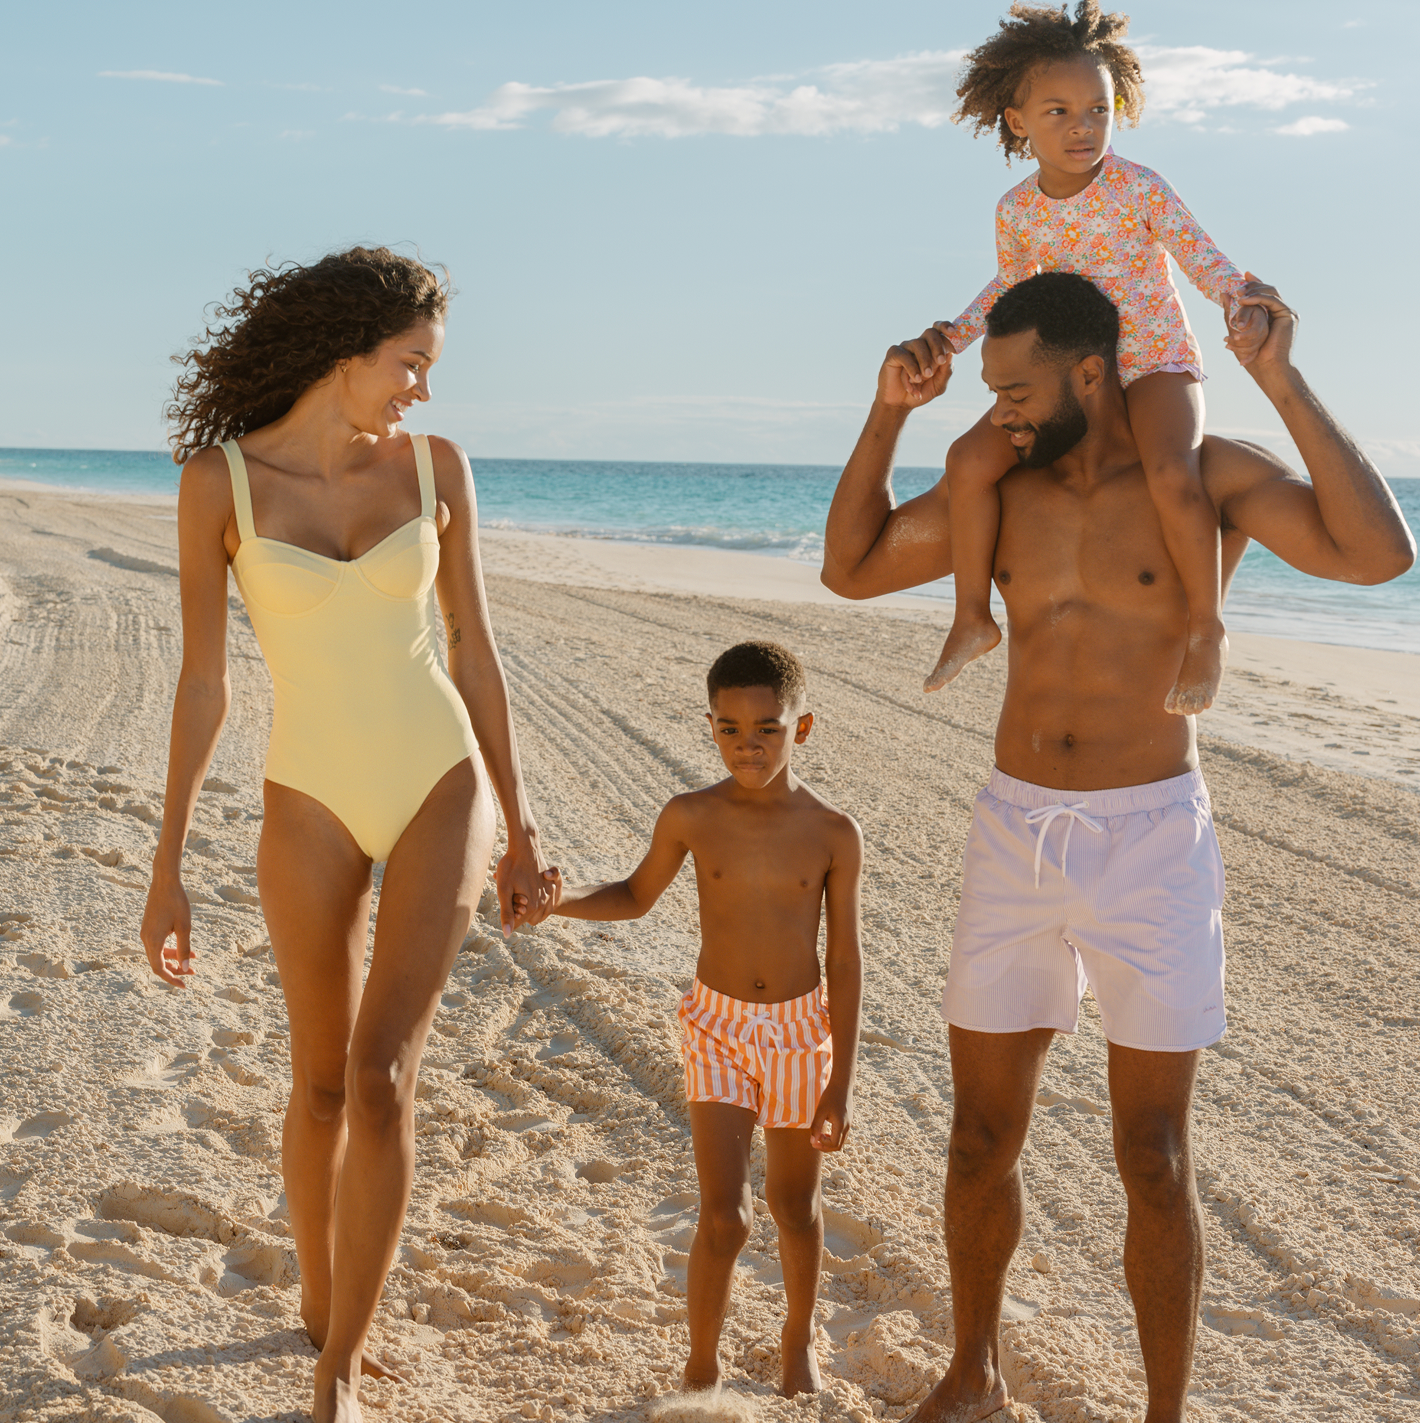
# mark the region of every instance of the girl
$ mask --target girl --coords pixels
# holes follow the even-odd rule
[[[1164,706],[1182,716],[1211,706],[1221,679],[1228,646],[1221,618],[1219,528],[1215,509],[1203,487],[1200,465],[1203,414],[1201,357],[1167,267],[1170,253],[1197,287],[1229,312],[1229,345],[1246,365],[1266,337],[1266,313],[1243,297],[1245,277],[1223,256],[1161,177],[1112,153],[1113,118],[1137,124],[1144,102],[1138,59],[1123,42],[1128,16],[1101,13],[1098,0],[1079,0],[1074,13],[1016,3],[996,34],[970,54],[958,91],[957,122],[970,118],[977,133],[994,128],[1009,159],[1030,152],[1040,170],[1002,197],[996,215],[999,274],[956,321],[936,323],[956,353],[982,333],[986,316],[1000,292],[1040,270],[1068,270],[1088,277],[1116,304],[1120,316],[1119,375],[1145,477],[1189,605],[1188,639],[1180,671]],[[956,598],[953,626],[924,690],[936,691],[1001,640],[988,603],[1000,508],[995,485],[1019,460],[1031,461],[987,415],[951,447],[946,466]]]
[[[471,468],[458,445],[401,431],[410,404],[430,399],[429,372],[442,350],[448,289],[430,270],[385,248],[353,250],[256,274],[220,314],[231,321],[187,354],[169,411],[181,474],[179,516],[183,657],[175,699],[164,817],[140,934],[153,972],[173,986],[191,974],[190,909],[179,868],[194,805],[229,705],[225,637],[230,566],[273,677],[275,700],[257,864],[258,889],[289,1013],[293,1085],[283,1131],[282,1170],[300,1266],[302,1315],[316,1347],[314,1420],[359,1418],[359,1373],[389,1374],[363,1349],[409,1201],[414,1159],[413,1102],[422,1052],[444,981],[478,902],[495,835],[494,792],[508,824],[508,850],[495,871],[504,929],[543,918],[554,901],[524,790],[506,688],[481,585]],[[362,988],[374,862],[386,861],[368,979]],[[431,587],[448,626],[448,670],[437,652]]]

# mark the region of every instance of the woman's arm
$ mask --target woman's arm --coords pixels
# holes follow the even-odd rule
[[[179,555],[183,653],[173,709],[164,811],[140,936],[152,970],[167,983],[180,987],[192,970],[190,905],[181,881],[181,857],[197,799],[230,704],[226,638],[228,552],[224,540],[234,510],[225,458],[219,450],[206,450],[190,460],[181,473],[178,513]],[[169,935],[176,939],[176,947],[167,946]]]
[[[448,440],[430,440],[438,498],[449,510],[449,521],[440,533],[441,555],[436,590],[448,633],[449,675],[464,700],[489,778],[503,810],[509,847],[494,873],[505,936],[524,923],[533,924],[545,917],[555,903],[555,888],[542,877],[545,866],[522,775],[507,686],[488,612],[477,537],[477,508],[471,469],[463,449]]]

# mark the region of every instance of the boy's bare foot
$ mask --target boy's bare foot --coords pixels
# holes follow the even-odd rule
[[[989,617],[983,622],[959,620],[954,621],[935,668],[924,681],[924,692],[934,692],[956,678],[968,663],[994,649],[1001,642],[1001,632],[994,620]]]
[[[909,1418],[914,1421],[977,1421],[985,1419],[1008,1404],[1009,1398],[1005,1383],[993,1367],[988,1374],[974,1370],[975,1379],[969,1379],[964,1368],[959,1370],[955,1360],[946,1375],[921,1403]]]
[[[784,1397],[791,1398],[800,1393],[819,1393],[822,1388],[816,1351],[814,1347],[812,1329],[804,1343],[790,1342],[787,1325],[781,1335],[781,1393]]]
[[[1228,642],[1222,623],[1218,622],[1201,630],[1190,629],[1186,650],[1176,683],[1165,699],[1165,711],[1182,716],[1200,713],[1212,705],[1219,690],[1228,652]]]
[[[361,1373],[376,1379],[386,1379],[398,1384],[409,1384],[408,1379],[373,1356],[368,1349],[361,1352]],[[306,1330],[309,1340],[318,1352],[324,1348],[324,1331],[318,1332],[308,1324]]]
[[[323,1361],[318,1361],[316,1366],[314,1398],[311,1415],[312,1421],[362,1421],[358,1389],[358,1375],[353,1379],[339,1377],[334,1365],[322,1370]]]

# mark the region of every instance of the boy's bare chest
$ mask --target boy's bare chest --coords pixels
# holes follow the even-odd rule
[[[713,833],[700,837],[690,847],[702,893],[762,899],[768,897],[792,904],[799,902],[818,904],[831,860],[825,846],[808,841],[798,826],[768,824],[735,828],[735,834]]]

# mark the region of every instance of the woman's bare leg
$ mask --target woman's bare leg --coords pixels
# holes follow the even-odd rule
[[[938,690],[956,677],[969,662],[999,645],[1001,634],[990,609],[992,570],[1000,520],[1000,502],[996,484],[1018,461],[1009,437],[992,423],[989,413],[950,446],[946,462],[955,598],[953,623],[934,670],[925,679],[924,692]]]
[[[346,1068],[347,1146],[335,1196],[334,1259],[329,1330],[315,1376],[314,1419],[358,1418],[358,1383],[366,1337],[397,1245],[411,1189],[414,1161],[413,1105],[419,1065],[439,995],[471,921],[493,847],[495,825],[492,798],[485,779],[467,759],[447,773],[434,788],[392,852],[384,871],[371,967],[354,1026]]]
[[[1126,390],[1126,405],[1152,499],[1158,513],[1166,547],[1180,577],[1188,605],[1188,636],[1179,674],[1164,703],[1167,711],[1183,715],[1198,713],[1212,705],[1221,682],[1229,645],[1221,615],[1220,527],[1217,512],[1203,484],[1200,463],[1204,410],[1201,385],[1187,373],[1157,372],[1137,379]]]

